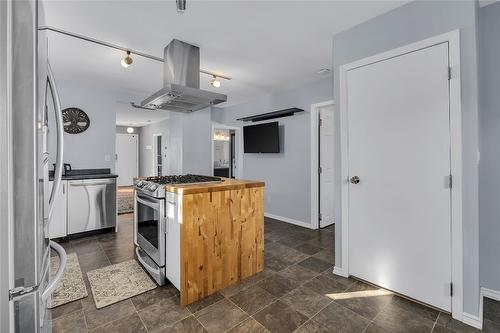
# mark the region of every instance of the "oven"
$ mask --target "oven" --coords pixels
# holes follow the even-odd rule
[[[146,194],[141,191],[136,189],[135,204],[134,228],[136,245],[138,246],[136,249],[137,259],[156,281],[160,285],[165,284],[165,232],[166,228],[165,205],[165,198],[157,198]]]

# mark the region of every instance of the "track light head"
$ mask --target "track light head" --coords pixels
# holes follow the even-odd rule
[[[121,64],[124,68],[128,68],[133,62],[133,60],[130,56],[130,51],[127,51],[127,56],[123,59],[121,60]]]
[[[210,83],[213,87],[218,88],[219,88],[221,84],[220,80],[218,80],[217,76],[214,75],[212,79],[211,78]]]

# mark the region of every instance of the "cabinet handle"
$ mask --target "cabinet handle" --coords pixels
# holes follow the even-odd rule
[[[176,204],[176,203],[172,201],[168,201],[169,204],[175,206]]]

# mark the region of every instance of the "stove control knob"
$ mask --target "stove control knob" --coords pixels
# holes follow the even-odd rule
[[[152,184],[149,188],[150,191],[156,191],[156,190],[158,187],[158,185],[154,184]]]

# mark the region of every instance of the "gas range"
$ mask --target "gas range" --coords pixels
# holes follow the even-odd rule
[[[176,175],[162,176],[148,177],[144,179],[136,181],[134,185],[136,190],[153,197],[160,198],[165,198],[165,185],[192,185],[204,183],[219,183],[223,181],[222,179],[218,177],[199,175],[188,174],[186,175]]]

